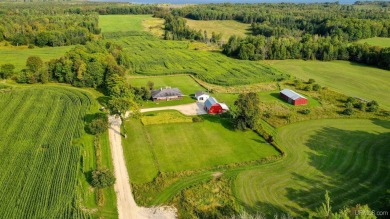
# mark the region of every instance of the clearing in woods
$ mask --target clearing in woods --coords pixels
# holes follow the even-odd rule
[[[0,118],[2,122],[0,126],[0,189],[3,193],[0,197],[0,215],[5,218],[87,218],[91,216],[79,209],[79,204],[76,204],[77,197],[76,188],[79,184],[78,177],[80,169],[80,158],[82,154],[82,148],[78,145],[71,144],[73,140],[83,135],[84,124],[83,120],[92,103],[91,97],[84,93],[69,88],[44,87],[24,88],[0,93]]]
[[[330,87],[334,90],[349,96],[363,98],[369,100],[369,101],[374,100],[378,102],[380,106],[388,110],[390,109],[390,96],[388,92],[390,82],[389,71],[377,68],[346,61],[333,61],[329,62],[315,61],[291,60],[285,60],[283,61],[267,61],[262,63],[268,63],[273,67],[304,80],[313,79],[322,86]]]
[[[27,58],[30,56],[37,56],[41,58],[44,62],[53,59],[58,58],[64,55],[67,51],[71,50],[74,46],[51,47],[37,48],[30,49],[25,46],[0,46],[0,65],[5,64],[13,64],[15,67],[15,71],[19,71],[25,68]]]
[[[209,38],[212,36],[212,32],[215,32],[217,34],[222,34],[222,40],[224,41],[228,41],[230,36],[235,35],[245,38],[244,37],[251,34],[250,28],[251,28],[250,24],[247,24],[232,20],[208,20],[210,21],[198,20],[186,19],[187,23],[187,24],[191,29],[198,30],[207,31],[207,34]]]
[[[386,47],[390,47],[390,38],[378,37],[374,37],[372,38],[364,39],[357,41],[360,43],[366,43],[373,46]]]
[[[324,196],[325,190],[329,190],[332,200],[332,210],[335,211],[340,208],[357,204],[367,204],[373,207],[378,206],[378,199],[389,189],[390,179],[390,122],[377,120],[338,119],[336,120],[314,120],[296,123],[278,129],[277,141],[285,151],[287,155],[281,162],[273,163],[255,169],[242,172],[238,175],[233,187],[238,200],[254,212],[261,212],[269,216],[279,213],[286,212],[296,216],[306,217],[315,211],[315,208],[319,207]]]

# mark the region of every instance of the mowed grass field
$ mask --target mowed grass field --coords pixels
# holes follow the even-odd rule
[[[28,49],[27,46],[18,46],[20,47],[12,46],[0,46],[0,65],[5,64],[12,64],[16,66],[15,71],[19,71],[25,68],[26,62],[28,57],[32,56],[36,56],[40,57],[44,61],[49,61],[52,59],[58,58],[62,56],[67,52],[73,48],[74,46],[51,47],[38,48],[38,47],[32,49]]]
[[[144,30],[144,26],[142,24],[143,21],[147,19],[152,19],[151,15],[100,15],[99,18],[99,25],[102,30],[102,33],[115,32],[139,31],[143,31]]]
[[[312,78],[316,80],[321,86],[325,86],[331,88],[336,91],[352,97],[359,97],[368,100],[376,100],[380,105],[380,106],[390,111],[390,97],[389,93],[390,77],[390,71],[384,70],[377,68],[350,62],[342,61],[323,62],[319,61],[287,60],[282,61],[267,61],[271,66],[292,75],[305,80]]]
[[[89,218],[89,214],[81,210],[76,202],[77,198],[76,189],[79,185],[78,176],[80,172],[82,149],[79,145],[72,144],[73,140],[82,136],[84,127],[83,119],[92,104],[91,97],[84,93],[71,89],[51,87],[44,87],[24,88],[0,93],[0,131],[0,188],[1,192],[0,201],[0,215],[5,218]]]
[[[390,121],[346,119],[339,119],[335,120],[313,120],[292,124],[278,129],[277,141],[286,152],[287,156],[280,162],[265,165],[254,170],[244,171],[238,175],[233,187],[237,198],[252,212],[260,212],[269,216],[282,212],[305,218],[314,213],[315,209],[320,206],[324,199],[325,189],[330,191],[332,210],[335,211],[344,206],[351,206],[357,204],[366,204],[375,209],[379,197],[385,193],[386,189],[390,189],[390,137]]]
[[[207,31],[208,37],[212,37],[212,32],[215,32],[217,34],[222,34],[222,40],[224,41],[228,41],[229,37],[233,35],[236,35],[244,38],[245,37],[251,34],[250,28],[251,28],[250,24],[245,24],[237,21],[231,20],[209,20],[211,21],[198,20],[186,19],[187,23],[187,24],[191,29],[198,30]]]
[[[234,131],[232,125],[228,120],[214,116],[204,115],[203,122],[189,123],[178,123],[149,125],[143,126],[140,121],[133,119],[125,123],[128,134],[128,138],[124,140],[124,149],[131,182],[137,184],[151,182],[156,175],[158,171],[165,172],[179,172],[189,170],[195,170],[211,168],[220,165],[257,160],[273,155],[280,154],[276,150],[255,133],[251,131]],[[159,111],[151,113],[158,115]]]
[[[370,38],[357,41],[360,43],[366,43],[373,46],[386,47],[390,47],[390,38],[378,37],[372,37],[374,38]]]

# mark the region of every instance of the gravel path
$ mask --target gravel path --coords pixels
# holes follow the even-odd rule
[[[111,125],[109,129],[109,133],[110,145],[114,167],[116,182],[114,186],[117,198],[117,204],[119,219],[170,219],[176,218],[176,209],[171,207],[155,207],[149,208],[141,207],[137,206],[132,193],[127,170],[125,163],[125,159],[123,151],[120,131],[121,119],[110,115],[109,120]]]
[[[203,109],[204,105],[204,103],[198,102],[194,103],[181,105],[171,106],[161,107],[151,108],[141,109],[141,113],[153,111],[170,110],[176,110],[186,115],[200,115],[207,114],[207,112]]]

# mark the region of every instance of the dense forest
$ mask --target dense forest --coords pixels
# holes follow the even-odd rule
[[[349,60],[377,66],[386,69],[390,69],[390,52],[388,48],[381,48],[353,43],[358,40],[374,37],[390,37],[390,8],[385,4],[377,4],[375,8],[369,7],[359,7],[365,3],[360,2],[355,5],[340,5],[336,3],[314,4],[290,4],[286,3],[276,4],[219,4],[199,5],[173,9],[169,15],[156,12],[156,16],[164,17],[166,26],[165,33],[165,39],[188,39],[210,41],[218,41],[214,36],[209,39],[205,39],[206,34],[194,31],[187,27],[183,17],[198,20],[235,20],[245,23],[250,23],[252,35],[245,38],[233,36],[223,45],[223,53],[229,56],[246,60],[262,60],[267,59],[271,60],[294,59],[317,60],[329,61],[334,60]]]

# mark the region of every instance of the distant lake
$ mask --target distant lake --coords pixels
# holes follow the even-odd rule
[[[283,2],[290,3],[320,3],[331,2],[335,2],[338,0],[102,0],[105,2],[111,2],[109,1],[117,2],[121,2],[142,3],[147,4],[160,3],[181,4],[198,4],[217,3],[227,3],[225,2],[234,3],[279,3]],[[339,0],[340,5],[341,4],[353,4],[353,3],[358,0]]]

